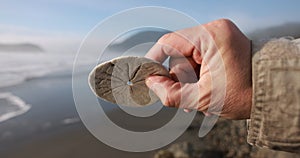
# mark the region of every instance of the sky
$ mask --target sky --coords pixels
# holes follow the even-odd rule
[[[1,0],[0,11],[0,42],[9,42],[38,40],[42,37],[55,41],[66,38],[73,39],[82,40],[87,33],[97,24],[110,16],[115,14],[121,11],[135,7],[150,6],[158,6],[171,8],[185,13],[194,18],[200,23],[204,23],[221,18],[228,18],[232,20],[239,26],[242,31],[248,32],[260,28],[282,24],[288,22],[300,22],[299,11],[300,1],[296,0],[267,0],[263,1],[257,0],[239,0],[241,1],[228,0],[192,1],[166,0],[80,0]]]

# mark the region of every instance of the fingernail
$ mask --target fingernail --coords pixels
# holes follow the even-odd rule
[[[184,112],[189,113],[193,111],[190,109],[184,109]]]
[[[204,112],[202,113],[206,116],[211,116],[212,114],[208,112]]]

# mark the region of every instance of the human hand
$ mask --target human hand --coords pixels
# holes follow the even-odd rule
[[[162,63],[170,55],[169,63],[171,78],[160,76],[151,76],[146,79],[147,86],[155,92],[165,106],[189,109],[195,109],[210,114],[217,114],[224,118],[233,119],[245,119],[250,117],[252,92],[251,73],[251,41],[230,21],[225,19],[221,19],[206,24],[173,32],[163,36],[158,41],[146,55],[146,57]],[[224,98],[220,106],[219,98],[215,102],[213,97],[219,87],[224,87]],[[209,106],[217,107],[209,110]]]

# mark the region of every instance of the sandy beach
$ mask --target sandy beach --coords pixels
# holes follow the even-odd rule
[[[0,123],[0,153],[1,157],[17,158],[29,157],[33,158],[37,157],[41,157],[45,158],[50,157],[62,158],[71,157],[78,158],[87,157],[122,157],[126,158],[143,157],[152,157],[156,151],[137,153],[125,152],[110,147],[97,140],[85,127],[77,114],[73,99],[71,85],[71,75],[69,71],[68,73],[58,73],[39,78],[32,79],[24,83],[15,86],[0,89],[1,92],[10,92],[19,97],[27,103],[31,105],[31,109],[26,113]],[[109,110],[108,115],[117,125],[118,123],[121,127],[125,120],[133,123],[124,127],[129,129],[138,127],[139,130],[144,131],[160,127],[170,119],[176,111],[175,109],[169,109],[163,108],[155,118],[143,119],[137,119],[126,114],[120,109]],[[188,137],[188,134],[179,138],[177,141],[184,141]],[[160,117],[160,121],[156,120]],[[118,119],[121,117],[125,119]]]
[[[121,151],[108,146],[97,139],[89,132],[81,121],[76,110],[73,98],[71,84],[71,72],[61,72],[30,80],[18,85],[0,89],[0,93],[9,92],[18,97],[31,106],[28,112],[0,123],[0,157],[3,158],[66,158],[70,157],[75,158],[80,158],[84,157],[95,158],[103,157],[116,158],[120,157],[125,158],[153,158],[156,154],[156,158],[164,158],[164,156],[157,157],[159,154],[171,151],[178,154],[188,154],[190,158],[196,157],[199,158],[203,157],[203,153],[209,153],[213,155],[212,158],[227,157],[239,158],[256,157],[257,149],[253,148],[247,144],[246,139],[247,134],[245,121],[232,121],[220,119],[211,132],[203,138],[198,138],[198,132],[204,116],[199,112],[192,123],[182,136],[181,136],[168,146],[153,151],[137,153]],[[107,116],[115,123],[121,127],[131,130],[145,131],[161,127],[173,117],[177,109],[163,107],[155,116],[144,118],[138,118],[127,114],[123,111],[110,104],[101,104],[106,111]],[[264,151],[263,154],[270,154],[270,151]],[[87,79],[80,76],[84,82]]]
[[[30,80],[22,84],[14,86],[14,87],[2,88],[1,91],[9,91],[23,99],[28,104],[32,106],[28,112],[24,114],[0,123],[0,129],[1,133],[0,140],[0,155],[2,156],[11,158],[16,157],[59,157],[63,158],[68,157],[74,157],[93,156],[97,157],[104,154],[108,156],[114,157],[121,154],[127,157],[138,157],[146,154],[132,154],[119,151],[105,145],[91,135],[81,122],[77,113],[76,110],[73,99],[71,85],[71,75],[60,75],[49,75],[45,77]]]

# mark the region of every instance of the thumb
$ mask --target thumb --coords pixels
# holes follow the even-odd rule
[[[181,93],[181,86],[179,82],[175,82],[175,81],[167,77],[163,76],[151,76],[146,79],[146,84],[160,99],[163,105],[173,107],[179,107],[180,103]]]

